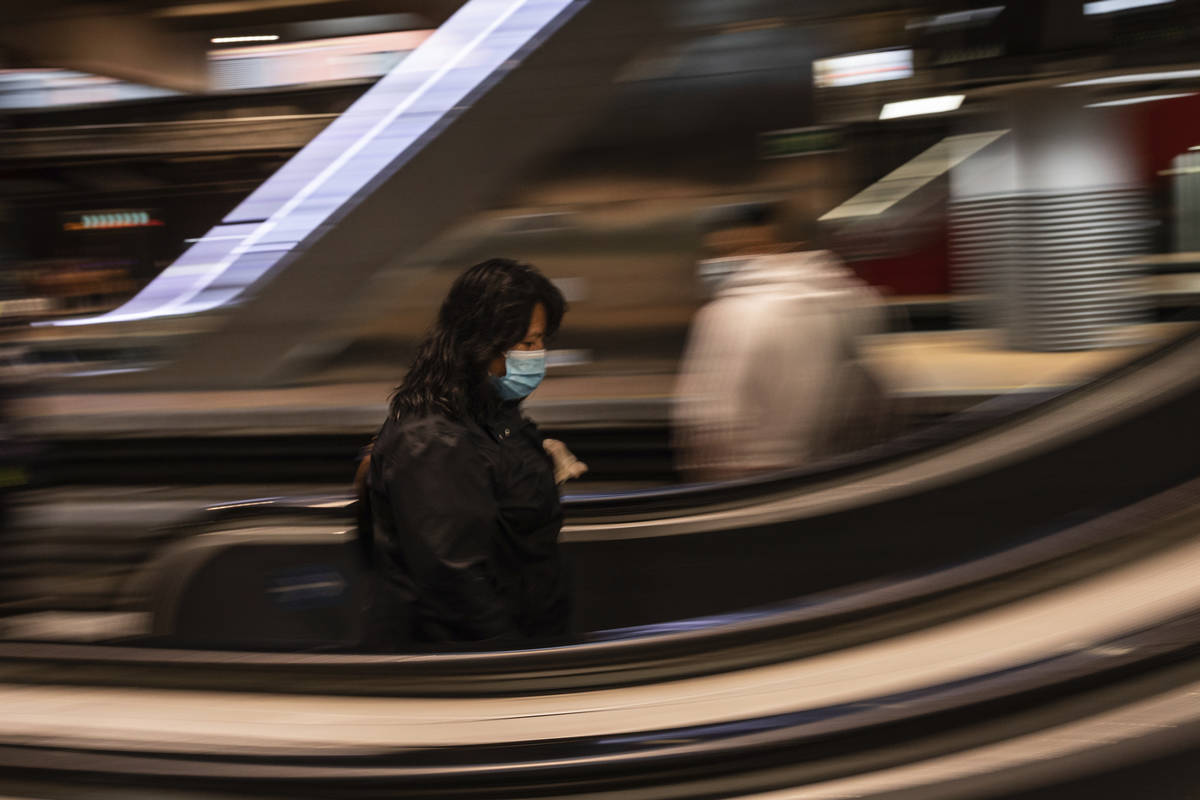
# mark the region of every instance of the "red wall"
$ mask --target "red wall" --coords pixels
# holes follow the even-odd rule
[[[1126,112],[1134,126],[1144,178],[1149,182],[1160,179],[1159,172],[1169,168],[1174,157],[1194,146],[1200,145],[1200,94],[1187,97],[1136,104],[1127,107]]]
[[[850,265],[861,279],[894,295],[946,294],[949,290],[948,229],[944,224],[929,235],[917,248],[902,256],[883,259],[855,261]]]

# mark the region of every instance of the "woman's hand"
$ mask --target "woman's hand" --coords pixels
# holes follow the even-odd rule
[[[587,465],[575,458],[565,445],[561,441],[547,438],[543,440],[543,447],[554,463],[556,484],[561,486],[568,480],[578,478],[588,471]]]

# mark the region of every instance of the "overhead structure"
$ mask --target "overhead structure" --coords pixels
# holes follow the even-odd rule
[[[0,31],[0,51],[5,67],[46,67],[114,77],[140,84],[187,92],[201,92],[207,90],[207,38],[176,30],[150,15],[117,5],[80,4],[62,0],[46,0],[38,3],[6,3]]]
[[[143,386],[247,386],[269,382],[282,373],[324,322],[329,322],[377,270],[404,258],[464,215],[487,204],[530,160],[547,152],[606,98],[620,69],[660,29],[656,9],[630,0],[592,4],[584,0],[470,0],[431,36],[130,302],[103,317],[74,320],[70,324],[120,323],[228,309],[220,330],[190,344],[169,367],[122,379]]]

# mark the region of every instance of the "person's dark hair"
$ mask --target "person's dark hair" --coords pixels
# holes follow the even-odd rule
[[[487,366],[495,358],[520,342],[528,330],[534,307],[540,302],[546,310],[546,337],[552,336],[557,330],[567,307],[561,292],[533,266],[502,258],[493,258],[473,266],[456,279],[442,305],[435,323],[420,345],[409,371],[391,398],[391,413],[398,418],[439,413],[454,419],[480,419],[497,398],[488,383]]]

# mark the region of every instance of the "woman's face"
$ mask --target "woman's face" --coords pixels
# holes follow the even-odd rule
[[[544,306],[540,303],[535,305],[532,312],[529,326],[525,335],[512,349],[515,350],[532,351],[544,349],[545,345],[546,311]],[[499,378],[506,375],[505,359],[503,354],[496,356],[489,365],[488,373]]]

